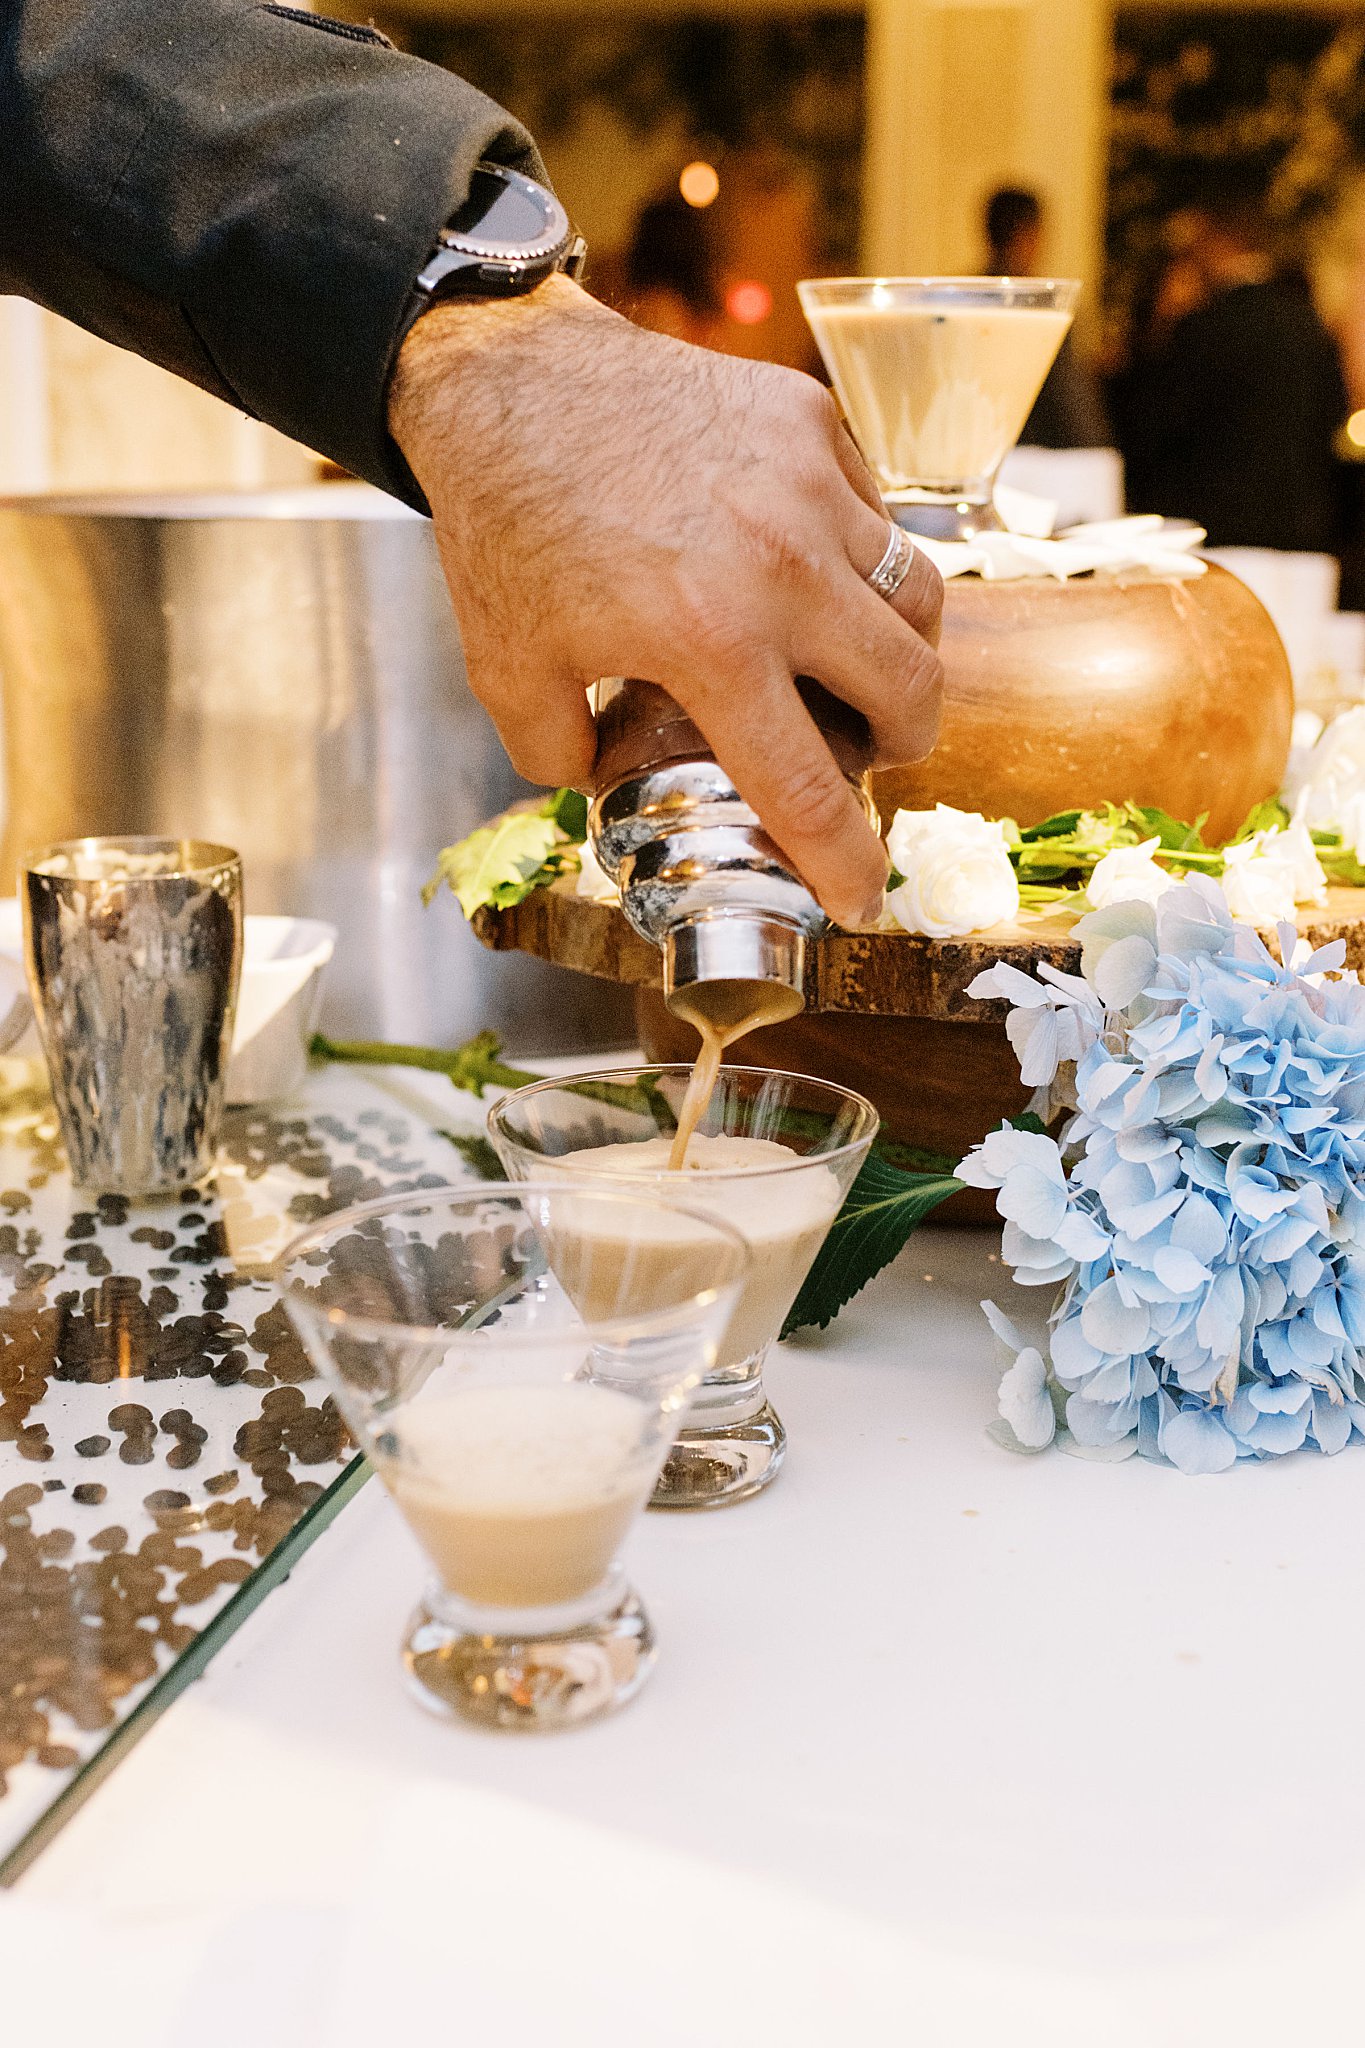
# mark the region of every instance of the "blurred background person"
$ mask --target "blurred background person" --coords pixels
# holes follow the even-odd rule
[[[620,309],[642,326],[698,345],[719,348],[724,322],[724,291],[721,274],[721,256],[713,214],[675,192],[642,207],[625,256]]]
[[[1068,334],[1021,433],[1020,444],[1055,449],[1110,447],[1114,439],[1096,380],[1077,350],[1073,334]],[[1036,192],[1023,187],[1007,186],[996,189],[987,200],[982,218],[986,246],[983,275],[1030,277],[1040,275],[1045,225],[1042,203]]]
[[[1131,507],[1191,519],[1206,528],[1209,545],[1335,553],[1340,542],[1340,473],[1333,447],[1350,410],[1338,347],[1319,316],[1304,271],[1280,260],[1258,195],[1236,190],[1206,200],[1179,217],[1169,259],[1155,285],[1115,400]]]
[[[723,152],[718,166],[701,157],[683,166],[675,189],[648,201],[637,214],[622,260],[594,259],[593,290],[640,325],[729,354],[781,364],[823,377],[819,357],[796,296],[796,280],[827,270],[819,223],[819,199],[814,185],[785,152],[762,144]]]

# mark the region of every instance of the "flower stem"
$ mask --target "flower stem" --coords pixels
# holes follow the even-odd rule
[[[330,1061],[405,1066],[443,1074],[457,1087],[481,1097],[488,1086],[515,1090],[543,1077],[506,1065],[500,1060],[501,1042],[494,1032],[484,1030],[459,1047],[451,1049],[376,1042],[336,1041],[315,1033],[309,1048],[314,1057]]]

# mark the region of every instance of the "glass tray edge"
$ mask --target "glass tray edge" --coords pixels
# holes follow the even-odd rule
[[[115,1766],[192,1681],[203,1675],[212,1659],[262,1601],[282,1582],[314,1542],[370,1476],[371,1468],[363,1454],[355,1456],[173,1663],[159,1676],[139,1702],[0,1863],[0,1889],[13,1885]]]

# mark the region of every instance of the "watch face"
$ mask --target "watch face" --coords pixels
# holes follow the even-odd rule
[[[444,238],[482,254],[516,257],[551,250],[564,239],[568,223],[553,195],[527,178],[495,167],[480,165],[474,170],[468,202],[450,222]]]

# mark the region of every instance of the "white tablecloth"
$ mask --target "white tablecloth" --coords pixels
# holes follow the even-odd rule
[[[716,1515],[646,1516],[627,1553],[662,1642],[652,1683],[620,1717],[561,1738],[498,1737],[431,1720],[403,1692],[395,1645],[422,1568],[411,1538],[372,1483],[0,1904],[0,2030],[31,1990],[55,2044],[88,1998],[91,2042],[265,2047],[405,2040],[672,2044],[979,2043],[1319,2043],[1362,2038],[1357,1961],[1365,1936],[1365,1778],[1357,1723],[1365,1662],[1365,1453],[1300,1457],[1198,1481],[1134,1460],[1118,1467],[1004,1453],[987,1438],[997,1366],[977,1301],[1010,1294],[990,1236],[928,1230],[830,1332],[789,1344],[770,1367],[770,1390],[790,1429],[789,1463],[769,1495]]]

